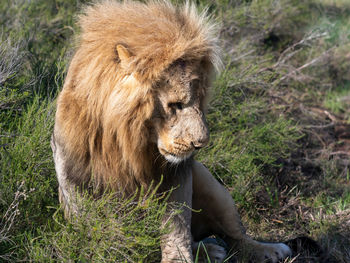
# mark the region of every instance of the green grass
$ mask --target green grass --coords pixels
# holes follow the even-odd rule
[[[58,209],[53,216],[54,221],[39,230],[39,238],[31,239],[29,244],[30,254],[30,260],[36,262],[46,260],[66,262],[159,262],[160,258],[159,249],[160,235],[168,231],[167,226],[162,226],[161,222],[165,212],[166,205],[161,198],[151,193],[142,194],[137,199],[135,196],[126,200],[121,200],[113,194],[106,193],[100,200],[93,200],[87,195],[77,203],[81,210],[78,216],[74,216],[66,223]]]
[[[323,103],[325,107],[336,114],[341,114],[348,113],[349,108],[350,104],[350,83],[346,83],[346,85],[337,88],[333,90],[326,93],[326,96]]]
[[[273,0],[232,1],[228,0],[202,1],[196,3],[202,8],[207,5],[220,26],[225,68],[215,81],[208,117],[212,138],[208,147],[200,151],[197,157],[230,190],[249,233],[255,237],[273,241],[284,241],[305,235],[315,240],[323,251],[322,256],[311,250],[298,248],[293,262],[322,262],[350,262],[350,176],[349,167],[350,141],[338,131],[348,126],[350,120],[349,95],[350,6],[347,0],[313,0],[307,1]],[[0,262],[16,261],[51,262],[73,261],[82,262],[158,262],[160,255],[159,237],[163,230],[158,227],[166,205],[151,193],[141,202],[137,199],[123,201],[108,193],[97,202],[85,197],[83,216],[66,221],[59,206],[55,174],[49,141],[52,132],[56,96],[62,86],[78,30],[73,22],[84,1],[43,0],[29,1],[19,0],[0,3],[0,115]]]

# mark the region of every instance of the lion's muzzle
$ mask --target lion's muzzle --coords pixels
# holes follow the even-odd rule
[[[188,158],[192,155],[194,151],[206,146],[209,140],[209,130],[205,118],[204,114],[196,108],[195,107],[186,109],[186,112],[179,118],[177,123],[173,126],[165,133],[162,134],[158,139],[158,148],[161,154],[170,162],[174,163],[178,163]]]

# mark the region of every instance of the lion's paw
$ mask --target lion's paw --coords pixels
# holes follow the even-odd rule
[[[215,263],[213,262],[219,263],[223,262],[226,256],[226,250],[222,247],[218,245],[211,243],[205,243],[201,242],[199,243],[195,243],[193,247],[193,252],[195,260],[195,262],[202,263],[210,262]]]
[[[254,256],[257,262],[267,262],[276,263],[281,261],[289,256],[292,256],[292,252],[290,248],[286,245],[283,243],[269,243],[259,242],[258,250],[257,250],[255,255]]]

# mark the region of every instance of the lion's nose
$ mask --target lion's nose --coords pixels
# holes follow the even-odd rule
[[[197,150],[201,149],[202,148],[207,145],[207,144],[209,140],[209,136],[208,138],[200,140],[194,141],[191,142],[192,146]]]
[[[191,143],[193,148],[196,150],[198,150],[204,146],[196,146],[193,142]]]

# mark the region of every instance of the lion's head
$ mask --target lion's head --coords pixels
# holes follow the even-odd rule
[[[187,158],[196,150],[206,145],[209,139],[209,133],[205,118],[205,101],[207,90],[207,83],[203,82],[204,77],[201,71],[203,66],[200,61],[187,61],[179,60],[172,64],[162,75],[161,79],[155,83],[157,91],[155,110],[152,119],[158,151],[170,162],[177,163]]]
[[[128,4],[109,1],[86,8],[85,13],[79,18],[82,31],[79,47],[70,65],[63,90],[59,96],[55,131],[59,136],[75,170],[82,171],[79,179],[85,182],[92,172],[97,179],[125,188],[137,184],[147,184],[154,172],[155,160],[161,158],[172,163],[178,163],[191,156],[194,151],[204,146],[208,142],[209,134],[205,118],[206,101],[213,71],[220,64],[214,28],[204,13],[199,15],[194,6],[188,3],[180,7],[175,7],[166,1],[146,4],[137,2]]]

